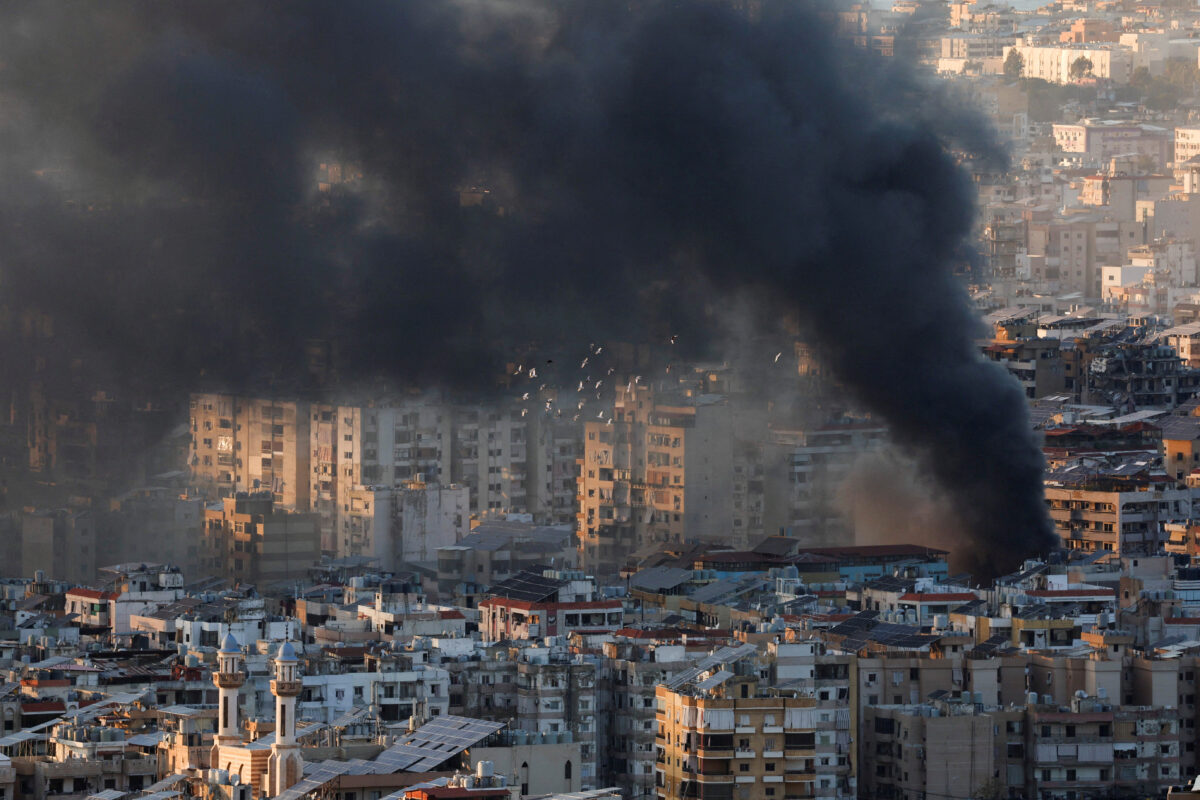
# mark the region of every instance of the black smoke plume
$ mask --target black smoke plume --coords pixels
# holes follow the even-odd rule
[[[1047,547],[1053,541],[1041,500],[1041,462],[1017,384],[974,352],[975,319],[949,268],[972,221],[972,191],[946,147],[986,148],[973,119],[906,70],[841,43],[823,17],[799,4],[646,3],[513,1],[155,2],[12,2],[0,9],[1,291],[11,315],[36,307],[54,314],[57,338],[126,381],[189,387],[202,376],[245,387],[263,379],[284,385],[305,373],[306,343],[316,340],[334,352],[343,381],[383,373],[399,380],[463,387],[486,384],[515,349],[671,337],[702,355],[714,335],[706,311],[733,293],[759,295],[764,321],[797,310],[840,380],[889,422],[897,440],[913,449],[954,498],[985,572]],[[317,192],[318,164],[335,161],[361,171],[361,179]],[[463,206],[461,189],[486,186],[487,203]]]

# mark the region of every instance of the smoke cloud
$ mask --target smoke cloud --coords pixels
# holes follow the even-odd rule
[[[980,561],[981,553],[963,545],[970,540],[969,532],[957,512],[954,501],[942,488],[929,479],[927,471],[909,455],[889,447],[859,457],[836,489],[835,505],[851,525],[856,545],[881,545],[898,541],[946,550],[951,571],[955,573],[965,571],[977,575],[991,573],[994,568]]]
[[[201,376],[235,385],[299,386],[310,339],[334,351],[343,381],[383,374],[399,380],[459,387],[486,385],[513,352],[678,336],[685,355],[704,355],[717,334],[707,310],[733,293],[760,297],[763,320],[797,310],[837,377],[883,418],[950,495],[982,562],[1004,566],[1053,543],[1041,497],[1041,461],[1017,384],[974,351],[975,318],[950,270],[973,216],[971,186],[945,148],[950,143],[979,153],[989,147],[976,120],[904,69],[842,44],[819,16],[792,3],[765,3],[757,20],[717,3],[392,2],[341,0],[335,3],[9,3],[0,10],[0,234],[4,243],[0,288],[9,310],[42,309],[54,313],[57,337],[127,381],[190,388]],[[314,176],[330,160],[360,170],[363,178],[319,193]],[[486,186],[487,202],[463,207],[459,190]]]

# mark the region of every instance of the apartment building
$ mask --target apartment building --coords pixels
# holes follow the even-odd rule
[[[1015,720],[1000,720],[1004,713],[997,710],[995,715],[980,713],[973,703],[940,703],[936,704],[867,706],[862,717],[862,768],[860,772],[860,786],[864,796],[884,800],[914,800],[921,797],[968,800],[981,794],[996,781],[996,773],[1013,758],[1019,766],[1023,757],[1023,740],[1017,738],[1018,746],[1010,749],[1006,744],[998,754],[996,726],[999,722],[1007,737],[1012,735],[1013,722],[1020,722],[1021,712],[1011,712]],[[998,764],[998,755],[1005,759]]]
[[[1098,296],[1100,291],[1100,277],[1096,268],[1096,258],[1095,223],[1090,220],[1033,220],[1028,223],[1028,238],[1025,242],[1028,254],[1045,256],[1044,276],[1049,281],[1056,281],[1062,292],[1081,292],[1086,296]]]
[[[458,406],[436,397],[401,398],[378,406],[318,404],[199,394],[192,396],[192,475],[220,498],[241,491],[270,490],[278,503],[299,510],[312,510],[321,515],[323,550],[344,553],[360,548],[345,540],[352,493],[367,487],[401,488],[412,482],[443,486],[460,485],[468,490],[471,517],[500,518],[510,513],[531,514],[541,522],[574,522],[575,472],[580,450],[578,424],[542,415],[529,415],[515,405],[496,408]]]
[[[578,531],[582,567],[599,575],[615,574],[631,551],[649,544],[682,542],[686,538],[748,546],[764,536],[765,483],[761,448],[766,436],[765,410],[744,407],[718,395],[671,399],[656,396],[649,387],[631,384],[618,389],[611,420],[589,422],[585,427],[584,452],[578,482]]]
[[[620,600],[595,597],[594,580],[580,572],[564,570],[547,570],[540,573],[522,572],[503,582],[492,586],[487,599],[479,603],[479,629],[485,641],[523,640],[568,635],[574,632],[600,632],[618,630],[623,624],[623,606]]]
[[[1019,338],[1005,336],[996,338],[982,348],[985,358],[1004,367],[1021,385],[1027,398],[1033,399],[1063,392],[1066,387],[1066,375],[1059,341],[1055,339]]]
[[[1192,409],[1185,415],[1178,413],[1162,417],[1157,423],[1161,432],[1163,459],[1163,466],[1168,476],[1176,481],[1180,486],[1184,485],[1192,472],[1200,468],[1200,418],[1196,414],[1196,409]],[[1200,336],[1196,341],[1200,344]]]
[[[125,793],[134,793],[149,787],[157,778],[157,758],[153,744],[141,745],[135,740],[127,740],[124,731],[96,725],[79,725],[61,721],[50,727],[45,755],[17,757],[10,761],[15,774],[14,797],[18,800],[43,800],[57,796],[85,797],[109,790]]]
[[[1174,133],[1174,161],[1178,166],[1200,154],[1200,127],[1186,126],[1177,126]]]
[[[1115,399],[1133,403],[1136,407],[1169,409],[1174,408],[1195,395],[1200,387],[1200,371],[1184,366],[1175,350],[1164,343],[1133,342],[1129,343],[1112,342],[1097,345],[1087,373],[1089,397]]]
[[[629,799],[644,800],[655,796],[656,732],[656,687],[689,668],[692,662],[686,647],[678,643],[656,642],[654,633],[643,634],[631,630],[617,633],[614,641],[604,643],[600,683],[602,708],[608,712],[611,722],[603,782],[619,786]],[[627,637],[646,635],[646,642],[634,641]]]
[[[74,511],[63,509],[36,509],[22,513],[20,520],[20,542],[21,574],[26,576],[43,572],[51,578],[78,584],[92,583],[96,575],[98,549],[102,545],[97,541],[95,517],[91,511]]]
[[[338,510],[337,551],[339,557],[362,556],[374,559],[383,569],[394,570],[399,563],[436,561],[438,548],[455,544],[469,532],[470,520],[469,491],[465,486],[426,484],[410,481],[400,487],[374,486],[358,487],[345,492],[346,503]]]
[[[813,790],[815,796],[830,797],[851,797],[857,792],[858,756],[855,744],[858,739],[858,660],[850,654],[826,652],[823,643],[815,639],[779,642],[772,631],[765,631],[760,637],[772,637],[767,641],[765,657],[759,660],[760,672],[765,666],[770,686],[802,691],[816,700],[814,773]]]
[[[574,524],[576,517],[576,498],[579,461],[584,455],[583,436],[583,423],[544,414],[536,414],[527,418],[529,425],[527,436],[527,511],[536,523],[544,525]]]
[[[1172,145],[1171,130],[1148,124],[1091,119],[1075,123],[1056,123],[1051,127],[1056,146],[1065,153],[1083,154],[1095,165],[1106,165],[1113,157],[1128,156],[1145,156],[1152,159],[1156,168],[1161,169],[1166,166]]]
[[[1020,43],[1004,49],[1005,58],[1014,49],[1022,55],[1025,65],[1023,75],[1027,78],[1038,78],[1053,83],[1066,84],[1075,80],[1071,70],[1073,64],[1081,57],[1091,62],[1090,78],[1124,84],[1128,82],[1133,70],[1133,52],[1115,45],[1101,45],[1090,47],[1066,44],[1057,46],[1051,45],[1045,46]]]
[[[985,792],[996,796],[1045,798],[1051,800],[1158,795],[1179,779],[1178,721],[1170,708],[1115,706],[1100,698],[1075,696],[1065,705],[1034,701],[1034,694],[1027,705],[995,706],[966,695],[945,697],[921,704],[866,707],[863,717],[863,768],[859,776],[866,797],[911,800],[923,796],[969,799]]]
[[[305,402],[243,397],[226,394],[193,394],[190,401],[190,428],[192,435],[190,465],[193,479],[222,498],[246,491],[269,492],[276,503],[293,509],[308,510],[310,506],[310,406]]]
[[[143,487],[128,492],[109,501],[108,510],[96,514],[98,540],[103,542],[103,563],[138,562],[168,564],[178,567],[189,580],[199,575],[201,534],[203,523],[204,499],[189,493],[165,487]]]
[[[1078,550],[1150,555],[1157,552],[1165,539],[1163,523],[1192,517],[1197,489],[1177,488],[1172,484],[1145,481],[1083,478],[1074,480],[1053,472],[1046,480],[1045,494],[1050,516],[1065,548]]]
[[[971,61],[1002,58],[1005,47],[1011,46],[1014,42],[1014,37],[1010,35],[991,33],[954,33],[940,37],[938,53],[941,59],[963,59]]]
[[[800,431],[773,431],[764,452],[766,491],[764,528],[769,535],[780,534],[795,538],[806,546],[836,545],[851,539],[837,494],[839,487],[859,457],[883,447],[888,431],[881,424],[868,420],[847,420],[841,422]]]
[[[504,740],[514,751],[503,755],[489,749],[488,755],[500,755],[496,767],[514,771],[515,785],[531,788],[561,778],[584,790],[597,788],[600,764],[604,759],[603,744],[609,742],[605,713],[600,713],[602,689],[599,682],[600,669],[597,657],[573,654],[561,636],[516,647],[491,645],[459,639],[439,639],[429,653],[430,663],[439,663],[450,675],[450,712],[460,709],[468,716],[506,723],[508,731]],[[536,778],[530,771],[558,768],[555,776]]]
[[[656,787],[658,800],[765,800],[769,798],[849,796],[842,787],[820,787],[816,784],[817,722],[822,714],[833,715],[838,712],[818,710],[814,699],[798,692],[760,687],[756,678],[737,676],[724,669],[698,667],[656,688],[658,762],[656,766]]]
[[[528,427],[521,409],[513,407],[502,410],[470,408],[459,410],[454,428],[452,473],[456,481],[470,488],[475,512],[480,518],[499,517],[511,512],[525,512],[528,507],[527,481],[528,477],[527,442]]]
[[[320,558],[320,527],[316,515],[285,510],[277,507],[272,492],[242,493],[223,499],[220,504],[204,511],[204,542],[206,554],[202,568],[207,574],[221,576],[235,583],[252,583],[260,586],[285,581],[293,581],[307,575],[308,571]]]

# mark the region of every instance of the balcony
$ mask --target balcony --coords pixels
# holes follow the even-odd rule
[[[734,757],[735,752],[732,746],[708,746],[700,745],[696,751],[697,755],[701,758],[715,758],[726,759]]]
[[[696,778],[703,784],[732,784],[734,781],[734,776],[731,774],[715,774],[697,773]]]

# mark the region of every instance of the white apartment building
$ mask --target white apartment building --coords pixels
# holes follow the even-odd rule
[[[1180,126],[1175,128],[1174,141],[1174,164],[1181,164],[1200,154],[1200,127]]]
[[[1004,49],[1004,58],[1013,50],[1017,50],[1024,59],[1024,78],[1039,78],[1049,82],[1062,84],[1072,82],[1071,67],[1079,58],[1085,58],[1092,63],[1091,76],[1097,79],[1123,84],[1128,82],[1132,74],[1134,61],[1132,52],[1125,48],[1112,45],[1093,46],[1063,45],[1031,45],[1019,43]]]

